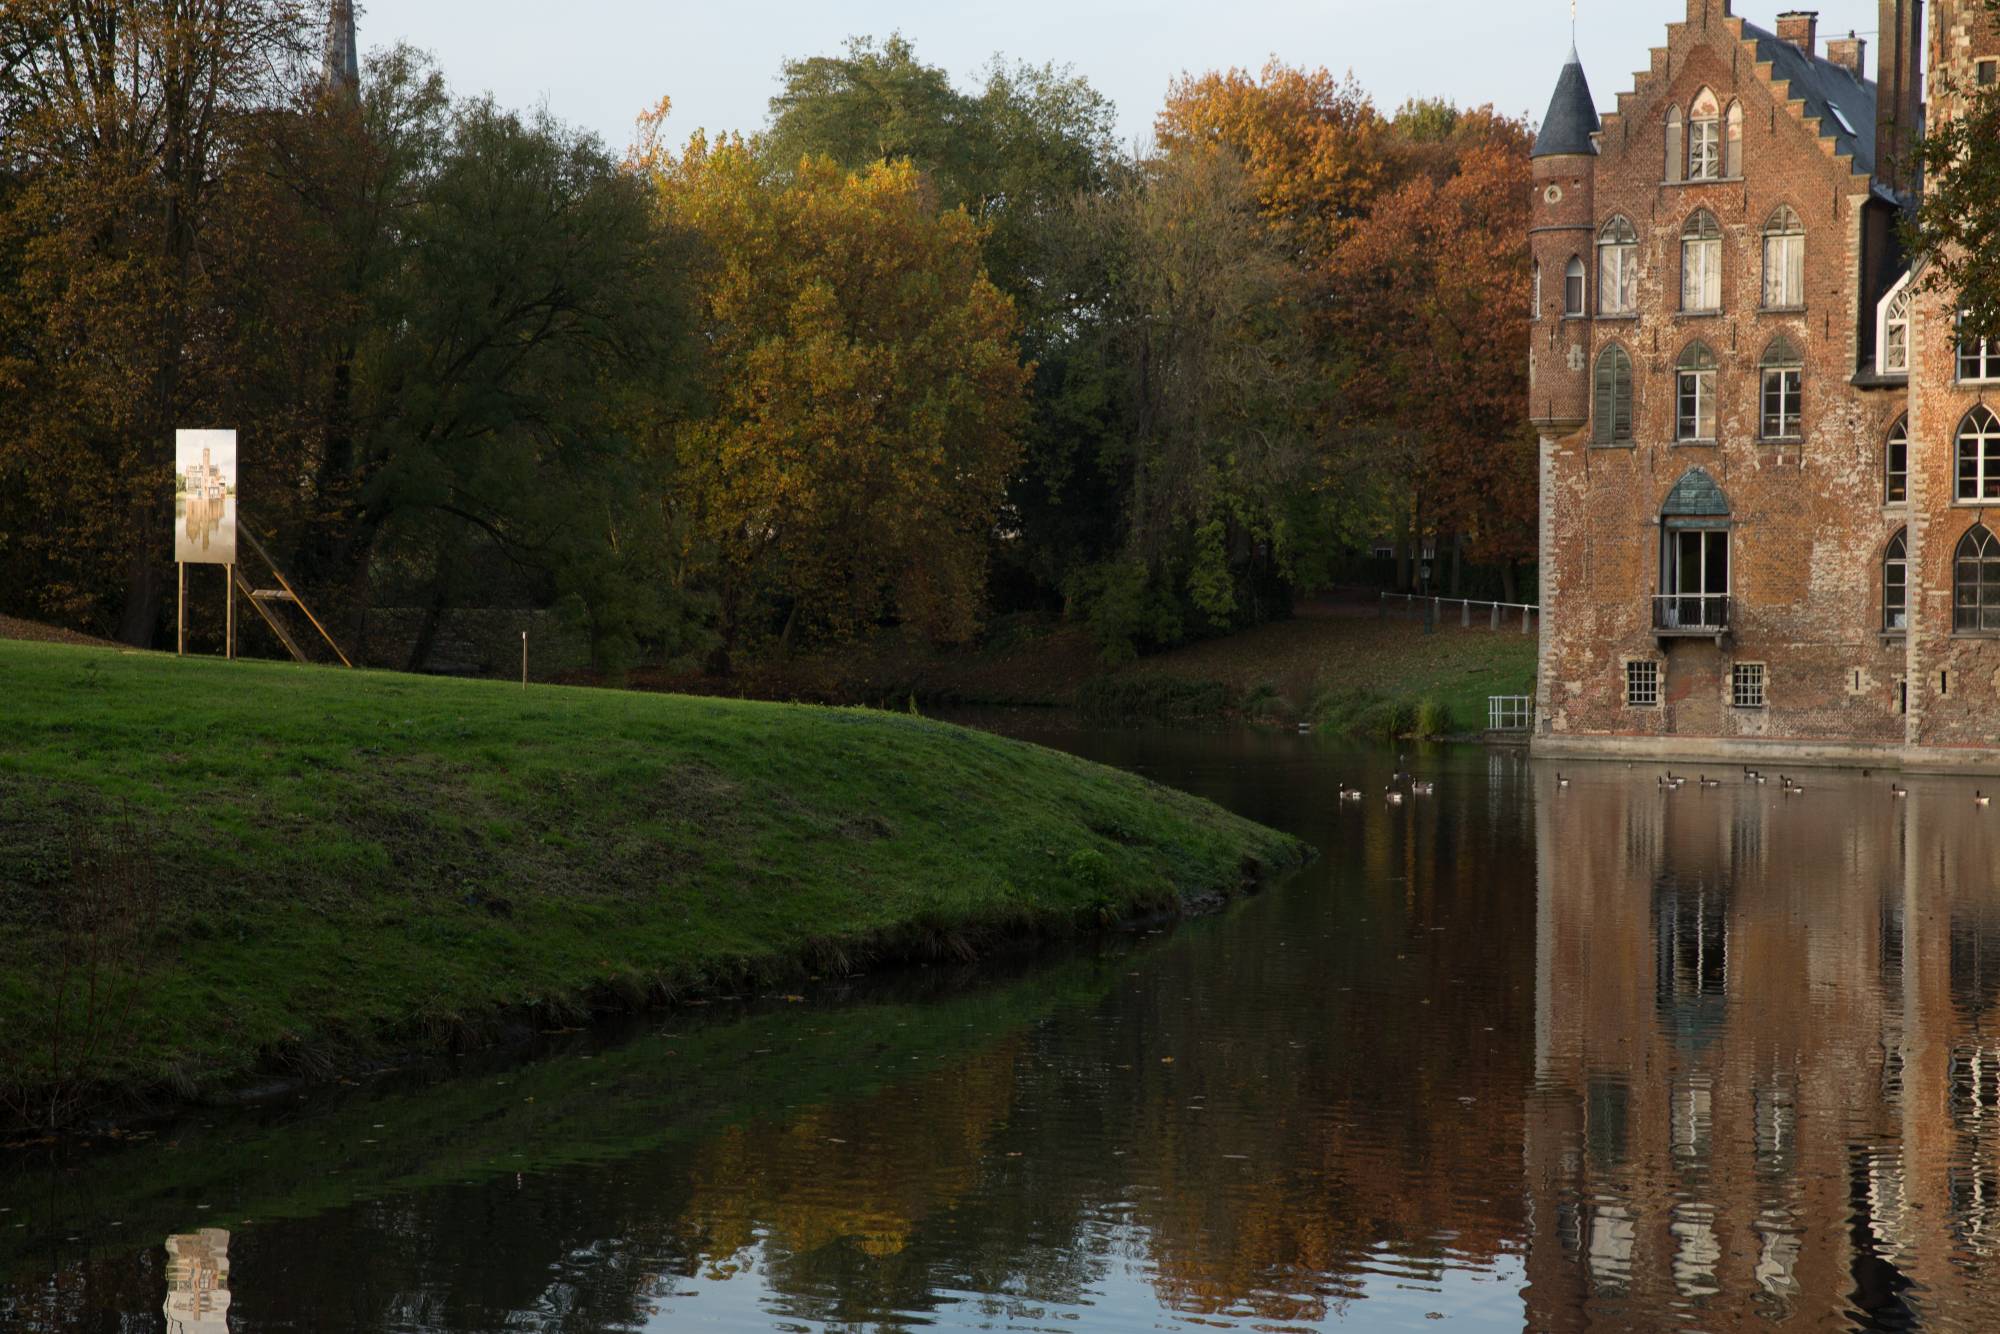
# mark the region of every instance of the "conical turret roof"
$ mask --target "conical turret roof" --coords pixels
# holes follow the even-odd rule
[[[1574,47],[1558,81],[1552,101],[1538,133],[1533,153],[1536,158],[1573,154],[1595,155],[1598,151],[1593,137],[1602,126],[1578,55]]]

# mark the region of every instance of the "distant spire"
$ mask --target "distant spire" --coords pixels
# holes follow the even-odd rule
[[[333,0],[330,11],[323,64],[323,78],[327,88],[340,90],[352,95],[358,93],[360,81],[355,15],[352,0]]]

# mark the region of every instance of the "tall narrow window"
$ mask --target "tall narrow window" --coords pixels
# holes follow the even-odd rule
[[[1637,312],[1638,282],[1638,250],[1636,230],[1628,219],[1622,216],[1614,216],[1601,230],[1598,241],[1600,314],[1614,316],[1630,315]]]
[[[1788,339],[1780,336],[1769,345],[1760,364],[1762,383],[1761,437],[1766,440],[1789,440],[1800,438],[1803,359]]]
[[[1885,448],[1885,503],[1894,505],[1905,504],[1908,498],[1908,445],[1907,418],[1899,418],[1890,431]]]
[[[1656,601],[1655,630],[1703,634],[1717,632],[1728,627],[1728,596],[1730,591],[1729,508],[1727,498],[1706,471],[1698,468],[1685,473],[1669,493],[1661,511],[1661,590]]]
[[[1881,371],[1887,374],[1907,374],[1909,369],[1911,293],[1907,279],[1890,294],[1884,305],[1879,362]]]
[[[1687,442],[1712,442],[1716,437],[1715,405],[1717,364],[1715,357],[1705,344],[1698,342],[1689,345],[1677,362],[1676,440]]]
[[[1990,410],[1981,405],[1969,412],[1961,423],[1956,440],[1956,484],[1955,497],[1958,502],[1979,504],[2000,501],[2000,422]]]
[[[2000,542],[1982,525],[1975,525],[1961,540],[1956,549],[1954,564],[1954,632],[1983,633],[2000,632]]]
[[[1721,231],[1713,215],[1701,209],[1688,219],[1682,233],[1682,310],[1690,312],[1713,312],[1721,309]]]
[[[1531,320],[1540,320],[1543,300],[1543,284],[1542,267],[1539,260],[1534,262],[1532,271]]]
[[[1740,103],[1732,102],[1727,112],[1725,123],[1723,172],[1725,177],[1732,179],[1740,178],[1743,173],[1742,157],[1743,135],[1743,113]]]
[[[1688,157],[1688,178],[1695,181],[1720,179],[1722,175],[1721,110],[1719,102],[1712,90],[1704,88],[1695,99],[1689,116]]]
[[[1763,305],[1769,309],[1796,309],[1804,306],[1804,230],[1796,213],[1788,206],[1781,206],[1767,223],[1764,234],[1764,278]]]
[[[1586,313],[1586,269],[1581,257],[1572,257],[1565,269],[1564,294],[1564,311],[1566,317],[1580,317]]]
[[[1670,184],[1682,181],[1685,169],[1683,119],[1681,110],[1676,106],[1668,110],[1665,126],[1665,181]]]
[[[1621,346],[1612,343],[1603,350],[1596,364],[1594,384],[1593,440],[1598,445],[1624,444],[1633,441],[1633,379],[1631,361]]]
[[[1908,622],[1907,599],[1907,529],[1897,531],[1885,550],[1883,565],[1883,584],[1884,630],[1892,632],[1906,631]]]
[[[1961,382],[1983,381],[2000,379],[2000,339],[1960,336],[1957,354],[1957,375]]]

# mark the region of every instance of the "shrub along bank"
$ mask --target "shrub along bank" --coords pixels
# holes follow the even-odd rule
[[[970,954],[990,945],[1220,901],[1260,875],[1303,860],[1301,845],[1180,792],[1043,749],[904,715],[647,694],[466,682],[0,641],[0,1098],[14,1120],[59,1122],[123,1094],[203,1095],[271,1072],[326,1076],[399,1050],[461,1043],[508,1014],[561,1019],[804,971],[848,971],[864,961]]]

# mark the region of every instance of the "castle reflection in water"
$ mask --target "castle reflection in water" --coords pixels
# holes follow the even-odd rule
[[[1672,793],[1629,780],[1621,765],[1615,781],[1536,774],[1538,870],[1535,1070],[1527,1121],[1528,1325],[1536,1330],[1577,1330],[1680,1307],[1705,1328],[1736,1328],[1841,1309],[1856,1328],[1971,1327],[2000,1299],[1991,1285],[2000,1216],[2000,918],[1992,871],[2000,827],[1954,783],[1894,800],[1885,783],[1842,779],[1795,800],[1752,785]]]

